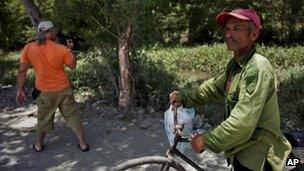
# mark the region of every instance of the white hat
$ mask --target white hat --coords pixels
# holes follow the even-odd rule
[[[55,27],[55,26],[52,21],[46,20],[48,21],[43,21],[39,23],[38,27],[38,31],[45,31],[54,27]]]

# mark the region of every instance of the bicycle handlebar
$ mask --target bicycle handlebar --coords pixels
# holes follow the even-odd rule
[[[167,158],[169,156],[173,156],[175,154],[177,155],[184,160],[189,164],[195,168],[199,171],[203,171],[203,169],[183,154],[179,151],[176,147],[179,142],[190,142],[190,139],[189,138],[185,138],[180,135],[176,134],[175,133],[174,144],[166,154]]]

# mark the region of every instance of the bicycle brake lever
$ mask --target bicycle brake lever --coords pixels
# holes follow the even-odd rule
[[[184,134],[182,132],[184,128],[184,125],[186,124],[181,124],[183,125],[175,125],[173,132],[174,133],[178,136],[180,136],[180,137]]]

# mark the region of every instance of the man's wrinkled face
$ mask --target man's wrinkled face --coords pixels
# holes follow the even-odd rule
[[[238,52],[247,47],[252,45],[256,39],[258,37],[255,37],[250,29],[250,23],[251,22],[242,20],[232,17],[230,17],[227,21],[225,25],[224,30],[225,39],[228,50],[236,52]]]

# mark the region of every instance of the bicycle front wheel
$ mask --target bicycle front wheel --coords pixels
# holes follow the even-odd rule
[[[114,171],[185,171],[184,167],[177,163],[173,160],[164,157],[158,156],[151,156],[147,157],[142,157],[129,160],[123,163],[118,165],[110,170]]]

